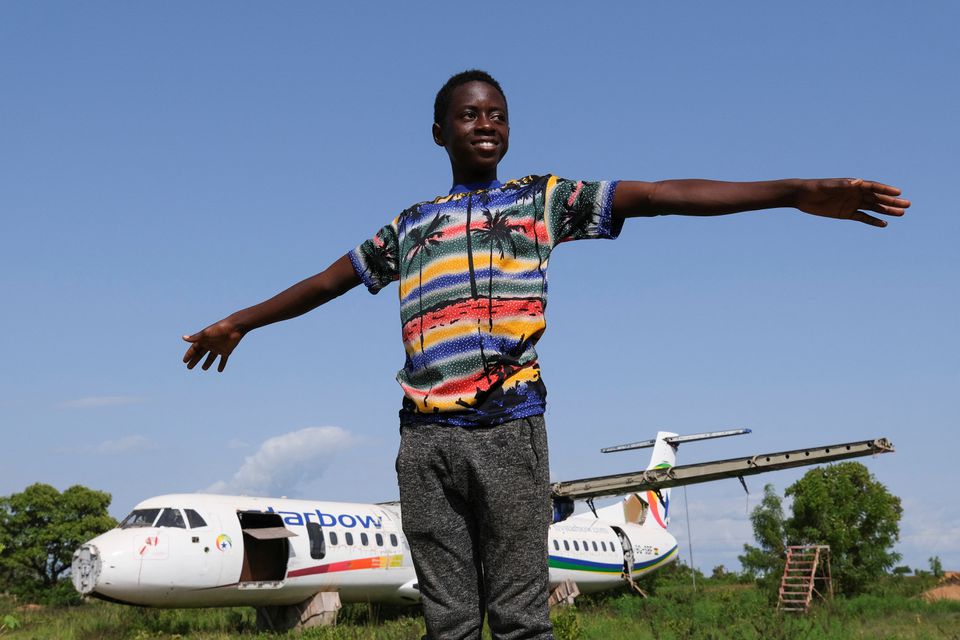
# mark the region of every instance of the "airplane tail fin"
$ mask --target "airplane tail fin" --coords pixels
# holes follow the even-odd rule
[[[642,524],[646,526],[656,526],[666,529],[669,522],[670,488],[657,491],[646,491],[645,495],[633,494],[638,500],[645,502],[649,510]],[[650,460],[647,469],[672,468],[676,463],[677,445],[667,441],[667,438],[675,438],[679,434],[661,431],[657,433]],[[624,515],[627,516],[628,508],[627,500],[624,500]]]
[[[621,502],[598,510],[597,515],[602,518],[649,526],[666,528],[668,521],[670,489],[663,489],[658,492],[649,491],[642,493],[627,494]],[[669,443],[667,439],[678,435],[670,432],[658,432],[655,440],[639,443],[644,447],[654,447],[647,469],[675,467],[676,459],[676,445]]]
[[[593,512],[598,518],[637,524],[646,527],[657,527],[666,529],[669,523],[670,489],[665,488],[659,490],[628,494],[621,502],[597,510]],[[677,449],[681,443],[714,439],[750,433],[750,429],[731,429],[731,430],[708,432],[682,436],[675,433],[662,431],[658,432],[655,439],[614,446],[601,449],[604,454],[652,447],[652,454],[646,470],[671,468],[676,465]],[[572,514],[574,505],[572,498],[555,499],[555,522],[562,520]]]
[[[660,431],[653,440],[638,442],[601,449],[606,453],[652,447],[653,449],[647,469],[670,468],[676,465],[677,450],[680,443],[706,440],[750,433],[749,428],[728,430],[681,436],[675,433]],[[647,527],[658,527],[666,529],[669,522],[670,488],[665,488],[658,491],[647,491],[642,494],[636,493],[627,495],[620,505],[624,520]]]

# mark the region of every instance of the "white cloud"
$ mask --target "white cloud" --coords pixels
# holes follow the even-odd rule
[[[688,527],[686,515],[689,510],[690,517],[690,531],[695,549],[695,562],[701,570],[707,571],[717,564],[724,564],[728,570],[738,568],[737,555],[742,554],[744,543],[755,544],[748,512],[753,508],[755,500],[752,493],[748,498],[737,485],[731,485],[724,490],[720,488],[709,492],[689,490],[689,505],[684,505],[686,497],[682,488],[674,489],[671,493],[670,515],[671,519],[670,531],[677,539],[682,550],[684,561],[689,562],[689,552]],[[718,495],[728,491],[730,495]]]
[[[903,554],[903,563],[926,570],[928,557],[939,556],[948,570],[960,567],[960,511],[951,504],[931,504],[927,501],[913,497],[907,497],[902,500],[904,511],[900,525],[901,533],[897,550]]]
[[[145,451],[157,449],[157,445],[144,436],[140,435],[132,435],[113,440],[107,440],[95,445],[88,445],[81,448],[84,452],[106,455],[113,455],[138,451]]]
[[[115,396],[92,396],[64,402],[58,405],[63,408],[69,408],[86,409],[127,405],[140,403],[146,401],[146,397],[117,395]]]
[[[203,491],[212,493],[233,493],[262,496],[294,495],[299,486],[322,474],[336,454],[356,444],[359,440],[343,428],[333,426],[309,427],[271,438],[265,441],[255,453],[248,457],[229,481],[218,481]]]

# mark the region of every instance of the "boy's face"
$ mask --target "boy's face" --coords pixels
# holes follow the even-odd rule
[[[505,99],[495,87],[480,81],[473,81],[456,87],[452,92],[449,107],[443,123],[433,123],[433,135],[435,142],[446,149],[452,166],[454,181],[460,185],[495,180],[497,165],[507,152],[509,141],[509,127]]]

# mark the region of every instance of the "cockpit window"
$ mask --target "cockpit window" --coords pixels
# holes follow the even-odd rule
[[[179,509],[165,508],[156,523],[156,527],[163,527],[180,528],[185,529],[186,525],[182,514]]]
[[[207,525],[203,518],[193,509],[185,509],[186,516],[189,524],[191,528],[198,528],[207,526]]]
[[[161,509],[137,509],[132,512],[120,523],[119,528],[124,529],[130,528],[147,527],[152,526],[158,515]]]

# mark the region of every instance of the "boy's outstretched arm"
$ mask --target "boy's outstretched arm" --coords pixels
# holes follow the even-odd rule
[[[887,222],[864,212],[870,211],[884,215],[901,217],[910,205],[910,201],[898,197],[902,192],[896,187],[861,179],[836,178],[832,179],[792,179],[757,182],[725,182],[695,179],[652,182],[623,181],[619,183],[614,194],[613,216],[621,218],[667,214],[694,215],[720,215],[745,211],[783,207],[793,207],[810,214],[833,218],[854,220],[877,227],[885,227]]]
[[[183,337],[190,345],[182,358],[188,369],[192,369],[206,356],[201,369],[207,370],[219,355],[218,371],[223,372],[230,355],[245,334],[253,329],[301,315],[341,295],[362,282],[345,254],[323,271],[294,285],[266,301],[234,313],[220,321],[192,335]]]

